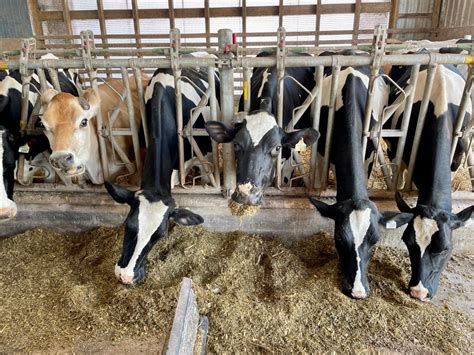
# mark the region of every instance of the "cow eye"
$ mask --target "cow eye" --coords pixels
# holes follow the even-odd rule
[[[80,127],[82,128],[87,126],[88,122],[88,120],[84,118],[84,119],[81,120]]]
[[[271,152],[271,154],[275,156],[276,155],[278,155],[281,148],[280,144],[279,146],[274,147]]]
[[[45,128],[45,127],[41,119],[39,119],[36,124],[37,124],[37,127],[41,128]]]
[[[236,153],[240,153],[242,149],[240,145],[238,143],[234,143],[234,152]]]

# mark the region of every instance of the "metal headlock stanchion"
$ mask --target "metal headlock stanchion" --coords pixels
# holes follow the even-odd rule
[[[233,56],[231,51],[232,45],[232,30],[228,29],[220,29],[218,32],[219,59],[218,63],[220,75],[221,121],[227,124],[231,124],[234,116],[234,73],[232,65],[232,58]],[[224,177],[223,190],[224,196],[229,197],[236,187],[236,173],[234,149],[232,143],[222,144],[223,152],[223,161]]]
[[[321,95],[323,83],[324,71],[324,66],[317,66],[315,69],[315,75],[314,73],[316,87],[320,88],[319,91],[319,95],[316,96],[313,102],[311,107],[312,127],[319,132],[320,123],[321,99],[322,95]],[[319,168],[318,159],[318,141],[312,146],[311,159],[310,188],[317,189],[321,187],[321,176],[318,172],[318,166]]]
[[[88,73],[92,86],[97,96],[100,96],[99,93],[97,81],[97,73],[93,66],[91,49],[95,47],[93,32],[89,30],[80,32],[82,48],[83,65]],[[109,181],[109,172],[108,161],[105,138],[104,136],[105,128],[103,124],[103,119],[101,109],[98,109],[96,117],[97,131],[101,162],[104,181]]]
[[[97,115],[97,128],[102,168],[105,180],[109,179],[108,159],[105,139],[110,139],[113,157],[125,164],[130,173],[134,168],[123,150],[118,145],[115,136],[132,135],[135,157],[139,167],[138,132],[134,119],[134,109],[129,85],[128,68],[132,69],[140,102],[140,114],[147,144],[148,140],[141,70],[145,68],[171,68],[174,74],[176,97],[176,118],[178,137],[180,184],[185,187],[184,138],[188,138],[199,162],[203,165],[203,171],[211,180],[213,186],[220,186],[218,163],[217,143],[213,142],[213,167],[203,156],[193,137],[207,134],[201,129],[193,129],[192,124],[199,116],[204,106],[210,104],[210,119],[217,120],[217,102],[215,94],[215,69],[220,69],[220,89],[222,120],[230,125],[234,116],[234,68],[243,68],[243,88],[244,110],[248,111],[251,106],[251,68],[264,67],[276,67],[278,79],[277,93],[278,97],[277,118],[278,125],[283,126],[284,80],[293,78],[285,76],[285,67],[315,67],[315,87],[301,106],[294,110],[291,124],[283,128],[291,130],[307,108],[311,106],[312,127],[319,129],[324,67],[332,67],[332,76],[329,97],[329,104],[326,149],[322,162],[318,161],[317,144],[312,145],[311,169],[309,187],[323,189],[327,187],[337,90],[341,67],[371,66],[368,94],[364,116],[364,132],[362,140],[364,158],[369,138],[376,144],[376,158],[382,162],[381,166],[389,189],[396,190],[398,173],[402,160],[415,92],[419,75],[420,65],[429,65],[423,99],[418,117],[418,123],[408,169],[407,189],[411,188],[411,180],[436,68],[434,64],[469,64],[474,62],[474,54],[401,54],[389,53],[395,50],[416,48],[416,44],[390,45],[384,42],[386,34],[384,27],[375,29],[373,45],[357,47],[372,52],[372,56],[288,56],[288,53],[315,52],[315,48],[299,48],[286,46],[284,28],[279,28],[276,48],[258,50],[273,52],[276,56],[256,57],[245,56],[256,49],[236,51],[232,44],[232,30],[219,30],[219,50],[207,50],[218,55],[218,59],[206,57],[180,57],[184,53],[195,52],[197,48],[180,48],[179,30],[172,30],[170,48],[122,49],[94,49],[94,37],[91,31],[81,32],[81,49],[43,51],[35,50],[33,43],[29,42],[13,55],[20,55],[20,60],[6,60],[0,64],[10,69],[19,69],[22,76],[22,112],[21,123],[23,129],[33,130],[34,122],[27,117],[32,78],[32,70],[36,69],[42,92],[49,86],[47,78],[56,90],[60,90],[56,68],[87,69],[94,90],[98,90],[97,68],[120,68],[125,87],[123,93],[117,93],[121,98],[120,105],[126,100],[131,128],[112,128],[119,114],[118,109],[111,112],[109,119],[110,125],[105,127],[100,110]],[[385,64],[412,66],[410,82],[405,89],[405,98],[399,97],[392,107],[383,111],[384,118],[402,110],[397,107],[404,105],[403,115],[394,119],[391,129],[384,129],[378,124],[370,132],[370,123],[380,66]],[[200,103],[191,113],[190,124],[183,128],[182,93],[182,68],[207,66],[209,73],[209,86]],[[471,66],[464,90],[453,134],[453,150],[460,139],[469,140],[472,125],[462,129],[462,121],[468,105],[473,79]],[[223,144],[223,190],[228,197],[235,188],[235,162],[232,144]],[[382,137],[395,137],[399,139],[391,177],[387,170],[389,164],[384,164],[382,151],[378,149]],[[96,55],[121,55],[132,56],[139,55],[164,55],[168,58],[113,58],[97,59]],[[277,161],[276,187],[281,195],[292,191],[281,191],[281,156]],[[73,58],[51,59],[35,59],[34,55],[47,53],[69,56]],[[453,44],[457,48],[472,49],[472,44]],[[474,155],[468,151],[467,158],[469,165],[474,165]],[[298,154],[294,152],[296,161],[304,179],[306,175],[299,164]],[[470,172],[474,180],[474,167]],[[400,128],[396,130],[397,120]]]
[[[140,153],[140,149],[138,132],[138,128],[136,124],[135,117],[132,94],[130,87],[129,77],[127,69],[125,67],[121,67],[121,72],[125,90],[126,96],[127,110],[130,128],[131,129],[127,132],[131,135],[135,160],[136,167],[138,180],[141,181],[142,169],[142,162]],[[109,138],[114,139],[113,135]]]
[[[132,70],[136,84],[138,100],[139,100],[139,105],[141,121],[142,126],[145,139],[145,146],[148,147],[148,125],[146,119],[146,110],[144,98],[143,82],[140,68],[136,67],[133,59],[131,59],[132,63]]]
[[[283,128],[284,94],[285,66],[286,52],[285,48],[286,32],[283,27],[279,27],[277,31],[277,41],[276,62],[277,76],[278,80],[277,93],[278,100],[277,113],[277,122],[278,126]],[[281,158],[282,150],[280,149],[277,159],[276,170],[276,188],[281,190],[281,173],[282,165]]]
[[[437,64],[433,65],[429,65],[428,69],[424,91],[419,113],[417,120],[417,124],[412,148],[408,167],[407,178],[404,190],[411,191],[412,187],[412,182],[413,174],[417,156],[419,146],[427,112],[435,75],[437,68]]]
[[[329,169],[332,140],[333,129],[334,125],[335,109],[337,93],[339,74],[340,74],[341,66],[339,63],[340,58],[342,57],[337,55],[332,57],[332,73],[330,95],[329,99],[328,116],[326,136],[325,149],[325,153],[323,163],[323,167],[321,181],[321,186],[324,190],[327,188],[328,180]]]
[[[178,141],[179,163],[179,178],[180,184],[183,188],[185,185],[185,172],[184,149],[183,122],[182,97],[181,82],[180,50],[180,33],[178,29],[170,29],[170,51],[171,67],[173,72],[174,78],[175,91],[176,113],[177,133]]]

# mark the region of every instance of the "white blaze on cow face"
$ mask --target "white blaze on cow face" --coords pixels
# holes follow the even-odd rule
[[[246,128],[248,131],[252,141],[254,147],[258,145],[265,134],[278,124],[275,119],[271,114],[265,112],[260,112],[254,115],[246,116]]]
[[[432,237],[439,229],[436,221],[432,219],[427,218],[423,218],[418,215],[414,220],[413,224],[415,233],[415,238],[416,242],[420,249],[422,258],[427,247],[431,242]]]
[[[349,216],[350,226],[354,240],[354,244],[355,250],[357,257],[357,270],[352,290],[352,294],[355,298],[358,295],[362,297],[366,297],[366,291],[363,285],[361,280],[360,261],[359,253],[358,249],[362,244],[368,230],[370,226],[371,218],[371,209],[367,208],[364,210],[354,210]]]
[[[121,267],[117,264],[115,268],[115,273],[118,279],[125,283],[133,283],[134,271],[137,261],[146,246],[150,241],[152,236],[159,227],[163,221],[164,216],[168,209],[168,207],[162,201],[154,202],[149,201],[137,191],[137,196],[139,201],[138,222],[138,228],[136,245],[132,255],[126,267]]]

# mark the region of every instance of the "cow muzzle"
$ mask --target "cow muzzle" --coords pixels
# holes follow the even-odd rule
[[[77,176],[83,174],[85,171],[85,166],[82,164],[78,164],[76,159],[73,153],[67,152],[54,152],[50,157],[50,162],[52,167],[57,170],[61,171],[69,176]]]
[[[415,298],[423,302],[426,302],[430,300],[430,295],[428,290],[424,288],[411,287],[410,289],[410,293],[411,297]]]
[[[230,198],[236,202],[242,204],[252,205],[256,206],[261,205],[263,196],[263,191],[259,188],[249,182],[249,183],[237,185],[236,189]]]
[[[117,265],[115,267],[115,274],[118,280],[122,283],[126,285],[133,285],[139,282],[145,277],[146,271],[145,262],[143,262],[143,264],[138,268],[137,268],[133,274],[127,273],[125,269]]]
[[[6,201],[0,201],[0,221],[15,217],[17,213],[17,206],[15,202],[9,199],[4,200]]]

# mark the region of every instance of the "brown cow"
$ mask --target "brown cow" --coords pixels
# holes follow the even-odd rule
[[[120,104],[121,98],[107,85],[103,84],[98,87],[98,90],[90,89],[84,91],[83,96],[79,98],[67,93],[59,93],[52,89],[46,91],[42,96],[42,101],[45,106],[42,121],[52,149],[50,160],[52,166],[70,177],[76,176],[86,173],[87,178],[94,184],[102,184],[104,180],[99,152],[99,146],[96,123],[92,118],[101,110],[105,128],[109,126],[109,114],[119,106],[120,110],[113,127],[118,128],[129,127],[127,106],[125,101]],[[123,172],[123,165],[119,165],[111,159],[112,149],[110,141],[106,140],[106,147],[109,158],[108,166],[111,180]],[[139,103],[135,81],[130,77],[130,86],[132,94],[136,126],[139,127],[140,118]],[[115,139],[118,145],[129,157],[133,156],[132,139],[128,136],[116,136]],[[123,92],[123,83],[121,79],[108,79],[107,83],[119,93]],[[142,77],[144,91],[148,82],[148,78]]]

